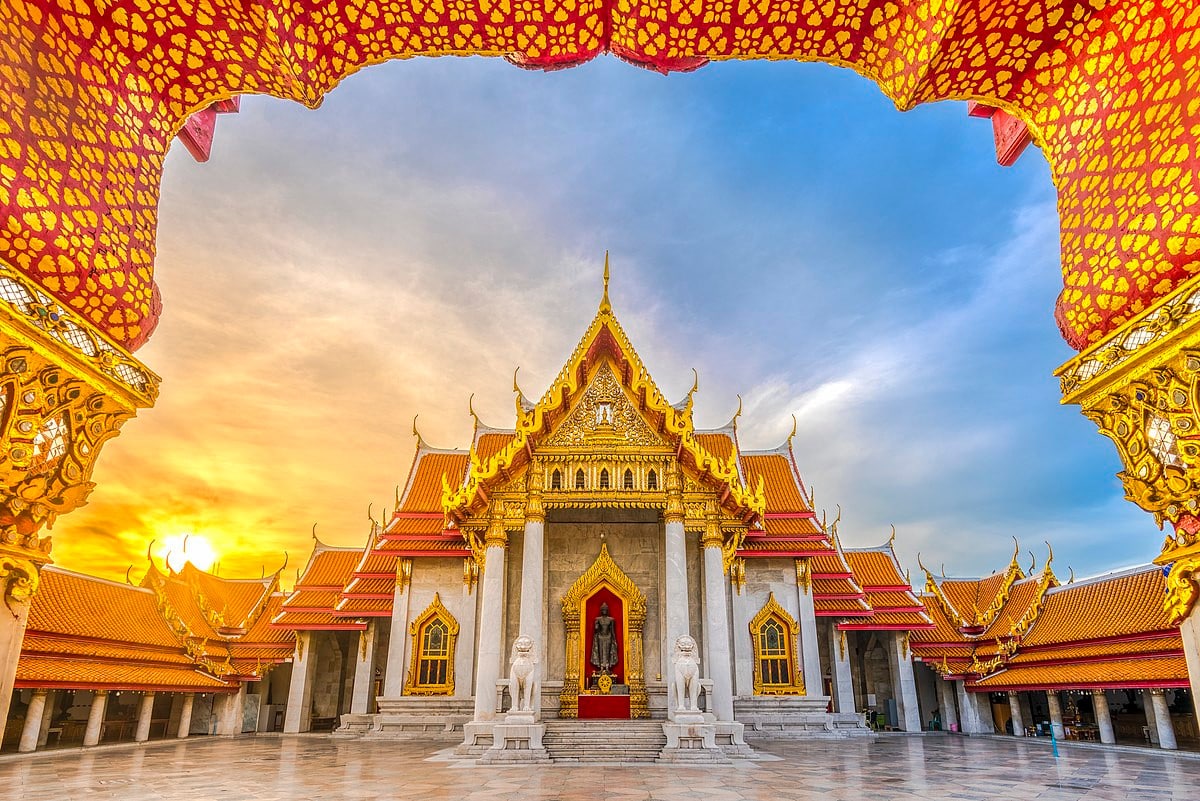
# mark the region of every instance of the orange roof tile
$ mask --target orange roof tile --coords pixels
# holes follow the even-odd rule
[[[862,549],[844,549],[845,556],[850,565],[859,584],[866,589],[873,587],[910,587],[909,582],[900,569],[891,550],[885,546],[884,548]],[[910,602],[917,603],[915,596]]]
[[[358,548],[334,548],[318,542],[308,564],[296,585],[296,589],[308,586],[336,587],[341,588],[349,581],[361,556],[362,550]]]
[[[491,432],[481,434],[476,441],[475,450],[481,460],[486,461],[504,449],[515,437],[515,432]]]
[[[1162,603],[1166,585],[1159,567],[1148,565],[1133,570],[1054,588],[1047,593],[1044,609],[1021,644],[1026,647],[1129,636],[1172,629]]]
[[[732,437],[725,433],[710,432],[706,433],[696,433],[696,439],[705,450],[723,460],[729,459],[733,454],[734,450]]]
[[[93,688],[115,690],[140,690],[147,689],[189,691],[236,691],[236,685],[230,685],[190,667],[173,667],[110,662],[22,655],[17,666],[16,687],[57,687],[81,689]]]
[[[1183,653],[1183,643],[1179,632],[1175,631],[1157,636],[1133,640],[1116,640],[1078,645],[1055,645],[1032,649],[1022,647],[1008,663],[1016,665],[1038,662],[1084,660],[1153,654]]]
[[[870,614],[870,608],[863,599],[843,599],[831,600],[814,595],[814,606],[817,614],[821,616],[835,616],[842,614],[849,616],[860,616]]]
[[[967,644],[968,640],[946,615],[936,597],[927,593],[918,596],[925,608],[925,613],[935,625],[934,629],[914,632],[910,645],[916,651],[922,647],[924,643],[960,643]]]
[[[335,618],[344,617],[353,617],[358,615],[375,617],[390,615],[392,610],[392,599],[369,599],[353,597],[348,597],[342,599],[335,608],[333,614]]]
[[[874,628],[898,630],[916,630],[924,628],[932,628],[934,624],[921,612],[916,611],[896,612],[885,612],[873,611],[869,617],[861,619],[856,619],[851,623],[840,628],[855,628],[870,629]]]
[[[40,588],[33,600],[27,626],[29,631],[61,634],[178,649],[181,643],[163,621],[158,611],[156,597],[152,591],[47,566],[42,570]]]
[[[209,608],[221,613],[227,626],[236,626],[246,621],[252,614],[256,614],[275,583],[274,577],[261,579],[228,579],[219,577],[196,568],[187,561],[178,577],[200,592]]]
[[[290,611],[285,609],[272,620],[272,625],[285,629],[299,630],[338,629],[364,630],[367,623],[355,621],[351,619],[335,617],[331,611],[309,612],[300,612]]]
[[[766,510],[768,514],[775,512],[798,512],[811,511],[801,493],[794,473],[788,457],[781,453],[747,454],[742,456],[742,463],[747,486],[756,487],[761,476],[763,480],[766,499]]]
[[[793,536],[816,535],[822,532],[814,517],[789,517],[787,518],[766,518],[763,522],[764,529],[770,536]],[[827,548],[832,547],[823,538],[822,541]]]
[[[466,473],[469,456],[466,452],[456,451],[451,452],[423,449],[418,452],[402,502],[400,512],[442,512],[441,501],[443,489],[442,482],[444,474],[451,485],[457,487],[462,481]]]
[[[343,590],[343,596],[380,595],[386,595],[389,600],[394,596],[396,580],[393,576],[385,579],[374,578],[370,579],[360,578],[353,578]]]
[[[1138,658],[1074,663],[1070,664],[1013,666],[971,683],[971,686],[992,690],[1005,689],[1062,688],[1079,689],[1149,686],[1160,687],[1188,687],[1188,676],[1185,658],[1182,653],[1177,656]]]

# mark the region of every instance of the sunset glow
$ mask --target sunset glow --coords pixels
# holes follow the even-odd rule
[[[205,537],[194,534],[180,534],[167,537],[157,549],[156,556],[175,572],[180,572],[186,563],[190,562],[197,568],[207,571],[213,567],[217,554],[211,543]]]

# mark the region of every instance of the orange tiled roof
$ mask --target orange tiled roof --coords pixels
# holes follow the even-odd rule
[[[296,584],[295,589],[314,586],[341,588],[348,582],[361,556],[361,548],[338,548],[325,545],[318,541],[308,564]]]
[[[1158,687],[1188,687],[1187,665],[1182,653],[1175,656],[1121,659],[1053,665],[1035,665],[1013,666],[971,683],[972,687],[992,690],[1049,688],[1074,689],[1109,688],[1147,686]]]
[[[274,589],[276,582],[274,577],[259,579],[226,579],[199,570],[187,561],[178,576],[185,582],[195,587],[203,597],[208,606],[222,614],[227,625],[236,626],[247,622],[252,616],[256,617],[266,599]]]
[[[16,687],[72,688],[78,689],[141,690],[154,689],[164,691],[235,691],[236,687],[198,671],[194,667],[174,668],[162,666],[86,660],[81,658],[51,658],[24,654],[18,664]]]
[[[742,464],[747,486],[753,487],[757,485],[760,478],[764,481],[767,514],[786,512],[804,512],[811,511],[799,488],[789,457],[780,452],[770,453],[742,454]]]
[[[1160,568],[1149,565],[1126,572],[1061,586],[1049,591],[1042,612],[1023,641],[1024,647],[1034,647],[1050,644],[1115,638],[1173,629],[1164,609],[1162,601],[1166,586]]]
[[[180,647],[180,642],[159,616],[155,594],[149,590],[109,581],[48,566],[42,570],[40,587],[31,606],[27,628],[30,632],[43,632],[176,649]]]
[[[960,643],[969,648],[968,640],[949,618],[945,613],[936,597],[931,594],[925,593],[919,596],[919,600],[923,603],[926,615],[935,624],[933,629],[918,631],[914,632],[910,644],[914,651],[921,655],[934,654],[934,650],[922,651],[929,647],[925,643]],[[939,657],[943,651],[937,650],[936,653]]]
[[[814,595],[814,605],[817,616],[862,616],[870,614],[870,608],[864,599],[829,599]]]
[[[1032,649],[1020,649],[1014,657],[1009,660],[1010,665],[1052,661],[1069,661],[1124,657],[1148,654],[1168,655],[1183,652],[1183,641],[1177,630],[1157,636],[1134,640],[1115,640],[1078,645],[1057,645],[1046,648]]]
[[[886,545],[881,548],[859,549],[845,549],[844,553],[859,584],[866,589],[886,587],[887,588],[909,588],[909,582],[902,573],[890,548]],[[920,603],[914,596],[909,599],[907,605],[920,607]]]
[[[479,436],[475,444],[475,449],[480,459],[485,461],[501,451],[515,438],[515,432],[508,432],[490,431]]]
[[[723,460],[729,459],[734,454],[734,447],[732,438],[729,434],[721,432],[697,432],[696,439],[705,450]]]
[[[840,628],[895,630],[914,630],[934,627],[924,613],[918,611],[884,612],[873,610],[869,617],[861,620],[856,619],[852,623],[845,625],[839,625]]]
[[[418,451],[404,495],[400,512],[442,512],[441,502],[443,489],[442,480],[444,474],[452,486],[459,486],[466,474],[469,457],[468,453],[460,451],[439,451],[421,447]]]

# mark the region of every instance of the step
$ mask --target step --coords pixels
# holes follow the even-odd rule
[[[640,762],[649,763],[657,761],[666,741],[659,721],[601,721],[589,722],[567,721],[547,721],[543,743],[553,761],[563,763],[609,762]]]

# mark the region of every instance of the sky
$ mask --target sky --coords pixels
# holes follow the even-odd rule
[[[611,252],[613,308],[665,395],[682,398],[698,369],[697,427],[720,427],[745,399],[738,435],[744,450],[779,446],[797,418],[796,458],[821,510],[841,507],[844,545],[880,545],[896,525],[898,554],[918,582],[916,558],[951,575],[983,575],[1007,565],[1017,536],[1025,566],[1053,543],[1057,573],[1091,574],[1152,559],[1161,538],[1150,517],[1123,500],[1116,451],[1074,407],[1062,407],[1053,369],[1073,355],[1054,327],[1052,308],[1061,283],[1054,193],[1045,159],[1032,147],[1011,169],[996,166],[989,123],[967,117],[963,103],[941,103],[900,114],[873,84],[848,71],[816,64],[727,62],[666,78],[604,56],[581,67],[550,73],[524,71],[495,58],[417,59],[372,67],[348,79],[315,111],[267,97],[244,97],[241,114],[220,116],[211,161],[199,165],[177,144],[165,164],[156,270],[166,309],[154,338],[136,355],[163,377],[161,397],[103,448],[89,505],[56,523],[53,557],[63,567],[114,577],[142,575],[149,544],[160,557],[186,533],[211,541],[223,576],[257,576],[286,564],[285,584],[310,555],[313,530],[326,543],[360,546],[405,479],[415,448],[411,421],[435,447],[467,447],[472,429],[468,398],[487,425],[512,426],[514,368],[527,395],[539,397],[570,354],[598,307],[604,252]]]

